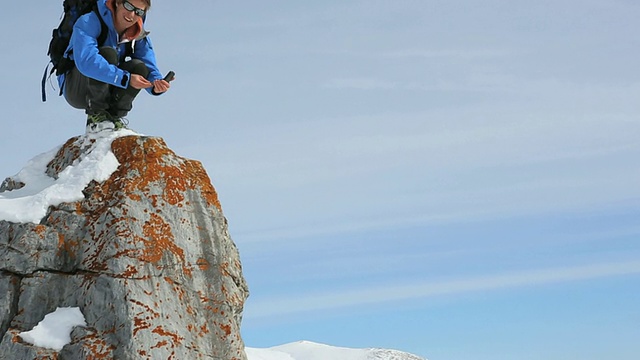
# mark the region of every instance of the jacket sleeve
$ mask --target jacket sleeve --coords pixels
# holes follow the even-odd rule
[[[142,39],[136,40],[135,43],[133,55],[132,57],[143,61],[149,70],[149,74],[146,79],[152,82],[164,78],[157,66],[156,59],[152,44],[150,38],[147,36]],[[153,92],[153,87],[146,89],[150,94],[155,95],[160,95]]]
[[[102,28],[99,20],[93,11],[82,16],[76,21],[70,41],[71,55],[78,70],[84,75],[90,78],[122,88],[126,88],[129,84],[130,74],[114,65],[108,63],[106,59],[99,54],[97,38],[99,37]]]

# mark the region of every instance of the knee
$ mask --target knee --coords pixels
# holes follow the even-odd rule
[[[126,65],[127,66],[122,67],[125,68],[131,73],[140,75],[146,78],[147,77],[149,73],[149,69],[147,67],[144,63],[144,62],[138,59],[133,59],[129,61],[128,61]]]
[[[108,46],[104,46],[99,48],[99,54],[106,59],[109,63],[113,65],[117,65],[118,63],[118,55],[116,49],[113,48]]]

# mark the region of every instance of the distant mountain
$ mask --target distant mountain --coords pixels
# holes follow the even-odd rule
[[[300,341],[292,343],[264,349],[260,348],[246,348],[246,353],[249,360],[426,360],[424,358],[404,352],[386,349],[357,349],[336,347],[307,341]]]

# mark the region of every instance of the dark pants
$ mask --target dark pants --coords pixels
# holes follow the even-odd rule
[[[113,116],[118,117],[124,117],[133,108],[133,101],[138,94],[140,90],[134,88],[129,85],[126,89],[121,88],[90,78],[83,74],[75,67],[67,73],[65,80],[65,97],[67,101],[72,107],[85,110],[87,114],[108,113]],[[148,76],[149,70],[142,61],[135,59],[118,64],[118,58],[117,51],[110,47],[100,47],[99,52],[110,64],[117,65],[118,67],[131,73],[140,75],[144,77]]]

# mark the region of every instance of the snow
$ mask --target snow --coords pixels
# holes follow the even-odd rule
[[[54,312],[46,315],[43,320],[30,331],[20,333],[19,336],[25,341],[36,346],[47,348],[59,351],[67,344],[71,341],[70,336],[72,329],[76,326],[86,326],[85,318],[78,307],[66,307],[62,308],[58,307]]]
[[[414,355],[393,350],[377,349],[357,349],[337,347],[306,341],[301,341],[264,349],[246,347],[246,353],[249,360],[333,360],[337,359],[342,360],[425,360]]]
[[[245,350],[248,360],[297,360],[289,354],[272,349],[265,349],[251,348],[247,347]]]
[[[57,180],[46,175],[45,171],[48,163],[52,160],[62,145],[31,159],[23,169],[11,179],[26,184],[23,188],[11,191],[0,193],[0,220],[21,223],[29,222],[38,224],[48,211],[49,206],[56,206],[64,202],[72,202],[80,200],[84,197],[82,190],[93,180],[100,182],[106,180],[117,168],[119,164],[115,156],[111,151],[111,144],[113,140],[119,137],[138,134],[130,130],[122,130],[118,131],[105,131],[95,134],[82,135],[77,141],[82,145],[90,147],[88,153],[61,172]]]
[[[330,359],[353,360],[367,360],[367,350],[334,347],[327,345],[306,341],[300,341],[271,348],[271,349],[289,354],[296,360],[325,360]]]

